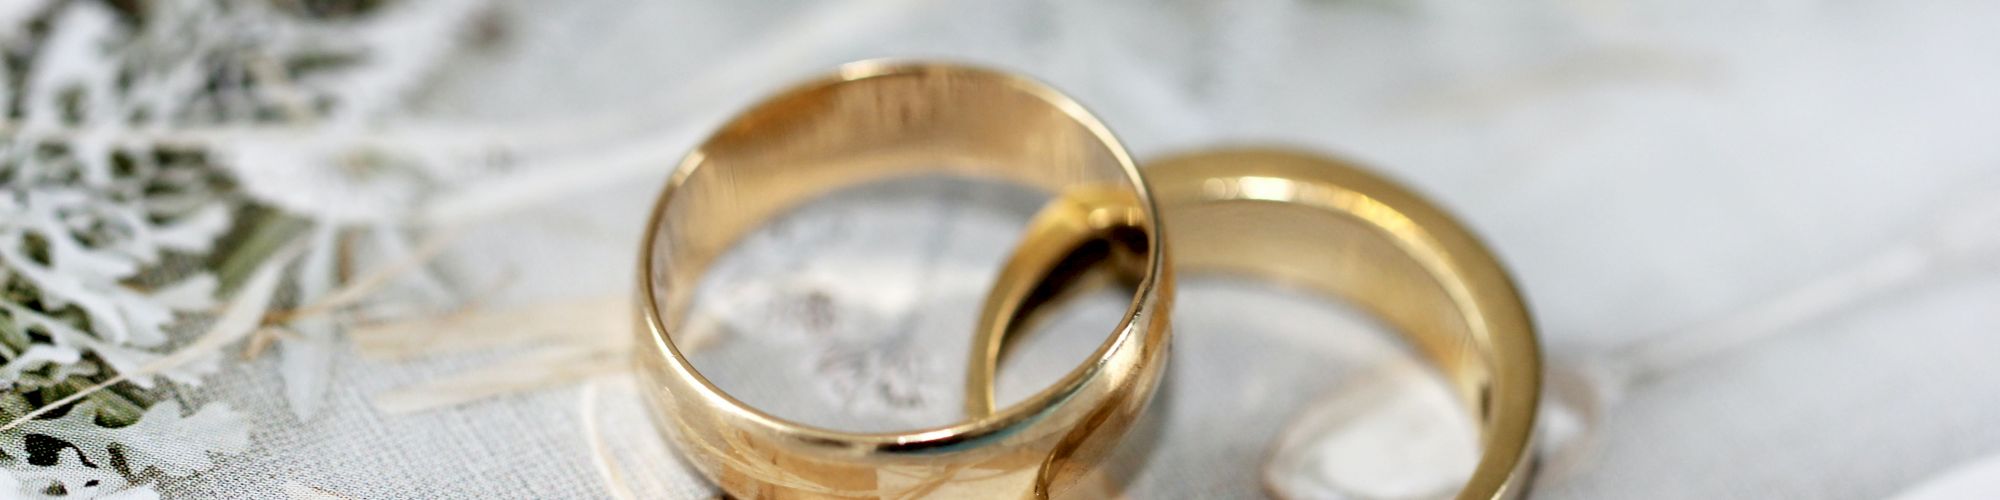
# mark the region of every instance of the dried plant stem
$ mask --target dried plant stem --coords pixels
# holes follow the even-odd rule
[[[529,305],[503,309],[470,308],[439,315],[365,325],[350,329],[348,335],[361,355],[380,359],[398,359],[444,352],[461,351],[506,345],[521,345],[540,342],[553,342],[562,344],[619,347],[630,343],[631,299],[625,296],[609,296],[581,300]]]
[[[599,379],[592,379],[584,384],[579,396],[579,416],[582,421],[582,432],[591,450],[594,465],[611,496],[620,500],[633,500],[639,498],[626,483],[622,469],[618,464],[617,457],[610,451],[598,421],[598,402],[601,389]]]
[[[344,284],[340,287],[301,308],[274,314],[273,318],[278,321],[291,321],[314,316],[356,303],[373,293],[397,277],[427,263],[441,254],[465,232],[464,226],[450,226],[432,233],[409,254],[376,269]]]
[[[248,360],[255,359],[271,346],[276,340],[303,341],[304,337],[290,330],[279,326],[273,325],[258,329],[251,334],[249,342],[245,343],[241,359]]]
[[[99,418],[114,427],[126,425],[137,421],[144,414],[144,407],[128,398],[124,395],[112,390],[100,390],[85,394],[85,398],[98,403]],[[71,394],[83,393],[87,387],[81,379],[72,378],[58,385]]]
[[[268,259],[254,271],[239,292],[207,332],[190,344],[142,366],[131,372],[123,372],[37,408],[0,426],[0,431],[10,430],[55,410],[76,402],[135,376],[148,376],[182,365],[213,353],[228,344],[241,339],[250,333],[259,325],[280,281],[282,269],[304,249],[300,245],[287,243],[275,256]]]
[[[1941,214],[1921,232],[1877,254],[1720,319],[1669,334],[1653,336],[1612,352],[1601,366],[1610,392],[1614,394],[1687,364],[1796,329],[1797,325],[1856,305],[1890,291],[1906,288],[1947,271],[1965,269],[1992,261],[2000,246],[2000,198],[1985,196]]]
[[[390,413],[416,412],[488,398],[568,385],[595,376],[628,370],[631,349],[628,298],[606,298],[590,301],[536,305],[496,311],[463,311],[446,318],[423,318],[356,331],[356,342],[365,357],[396,358],[446,350],[551,342],[536,352],[421,384],[377,395],[376,406]],[[683,353],[704,349],[721,339],[724,330],[713,315],[695,315],[675,339]],[[566,318],[577,316],[616,320],[593,325],[578,323],[577,328],[554,330],[538,327],[547,323],[528,319],[536,316]]]
[[[374,399],[375,406],[384,413],[400,414],[458,405],[498,395],[518,393],[569,385],[594,376],[624,372],[630,365],[625,348],[556,347],[414,386],[379,394]]]
[[[1613,358],[1627,384],[1640,383],[1680,366],[1725,352],[1734,347],[1773,337],[1809,320],[1855,305],[1884,292],[1908,286],[1927,274],[1929,263],[1920,248],[1904,247],[1878,255],[1857,265],[1818,279],[1721,319],[1672,334],[1652,337],[1617,352]]]
[[[1799,325],[1857,306],[1891,292],[1917,286],[1925,280],[1993,263],[2000,247],[2000,196],[1975,197],[1975,202],[1944,213],[1924,231],[1877,254],[1719,319],[1647,338],[1557,367],[1570,376],[1555,377],[1572,383],[1556,385],[1554,396],[1559,408],[1579,415],[1584,424],[1556,441],[1563,451],[1551,457],[1551,474],[1562,474],[1576,466],[1586,443],[1592,442],[1595,420],[1620,403],[1627,394],[1685,366],[1799,329]]]

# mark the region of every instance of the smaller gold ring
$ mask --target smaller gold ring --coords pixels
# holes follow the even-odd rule
[[[1263,149],[1209,151],[1159,160],[1144,169],[1168,224],[1168,248],[1178,275],[1221,273],[1265,280],[1351,300],[1386,320],[1441,369],[1464,404],[1479,418],[1482,456],[1457,499],[1504,499],[1520,497],[1527,485],[1541,382],[1540,351],[1530,317],[1510,278],[1490,251],[1446,212],[1407,189],[1345,162],[1308,153]],[[967,378],[968,412],[976,415],[991,408],[999,356],[1018,323],[1036,314],[1025,290],[1051,288],[1050,281],[1072,280],[1076,273],[1040,277],[1042,282],[996,283],[975,341]],[[1087,224],[1076,215],[1120,209],[1116,200],[1085,198],[1049,205],[1029,230],[1030,239],[1017,248],[1014,260],[1048,263],[1063,251],[1104,233],[1104,225]]]
[[[1046,496],[1066,490],[1096,465],[1096,451],[1117,440],[1150,399],[1165,361],[1172,287],[1160,246],[1153,201],[1127,153],[1098,121],[1065,96],[1035,82],[993,71],[950,65],[864,62],[843,66],[839,73],[776,95],[733,118],[687,156],[659,198],[642,244],[637,295],[638,365],[655,422],[694,467],[734,498],[1018,498]],[[868,182],[930,174],[954,174],[1023,185],[1062,199],[1081,192],[1118,199],[1135,208],[1115,223],[1136,229],[1125,242],[1141,277],[1129,307],[1097,351],[1062,379],[1019,404],[950,426],[891,433],[852,433],[814,427],[775,417],[745,404],[712,384],[684,357],[676,338],[701,277],[717,257],[759,224],[820,195]]]

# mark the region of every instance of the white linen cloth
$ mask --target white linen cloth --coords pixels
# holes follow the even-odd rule
[[[735,3],[588,1],[504,3],[508,39],[501,50],[464,61],[416,105],[423,118],[510,123],[583,116],[632,117],[663,131],[610,138],[683,149],[724,114],[800,77],[868,56],[942,57],[1023,71],[1069,93],[1099,114],[1141,158],[1222,143],[1277,142],[1346,154],[1416,187],[1456,212],[1497,250],[1527,293],[1554,363],[1707,321],[1855,264],[1915,235],[1959,206],[2000,196],[2000,30],[2000,6],[1990,2],[1537,2],[1502,4],[1445,1],[1055,2]],[[1535,498],[1881,498],[1977,457],[2000,452],[1999,274],[1962,266],[1669,373],[1610,408],[1584,466],[1536,485]],[[254,449],[195,477],[164,482],[160,491],[176,498],[279,498],[316,491],[354,498],[583,498],[609,495],[580,427],[578,387],[547,391],[411,415],[383,415],[368,404],[369,396],[479,365],[506,352],[401,362],[340,357],[327,406],[303,423],[286,409],[271,357],[233,367],[185,399],[228,402],[252,416]],[[472,284],[509,272],[515,278],[491,303],[502,305],[626,293],[643,218],[671,162],[474,227],[445,265]],[[1175,370],[1267,370],[1278,380],[1312,367],[1253,354],[1287,350],[1283,339],[1337,329],[1331,385],[1403,356],[1363,316],[1266,291],[1219,285],[1185,294]],[[1284,393],[1206,386],[1187,376],[1163,404],[1180,409],[1162,457],[1140,476],[1133,498],[1252,497],[1266,444],[1179,433],[1181,428],[1257,430],[1286,423]],[[663,451],[626,384],[602,381],[601,420],[633,488],[645,497],[698,498],[712,493]],[[697,103],[627,116],[677,92],[699,97]],[[1201,403],[1256,406],[1240,419],[1201,411]],[[1261,344],[1222,338],[1228,328],[1259,332]],[[758,77],[715,84],[718,70]],[[951,284],[949,291],[979,293],[983,284]]]

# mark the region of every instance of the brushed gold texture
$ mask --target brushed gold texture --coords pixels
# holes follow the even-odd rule
[[[1107,129],[1077,103],[1039,83],[997,71],[940,63],[860,62],[841,67],[837,73],[776,94],[734,117],[686,156],[660,196],[642,242],[637,293],[638,366],[655,422],[689,462],[730,496],[746,499],[843,498],[1021,498],[1062,496],[1078,483],[1063,471],[1094,469],[1101,454],[1077,454],[1074,450],[1115,442],[1151,398],[1167,355],[1172,288],[1151,196],[1128,154]],[[948,174],[1020,184],[1066,200],[1073,192],[1124,199],[1135,209],[1118,223],[1136,229],[1126,243],[1138,277],[1129,308],[1095,353],[1057,382],[1020,403],[946,426],[904,432],[857,433],[814,427],[776,417],[745,404],[712,384],[682,355],[676,336],[700,279],[714,260],[757,226],[811,199],[864,183],[929,174]]]

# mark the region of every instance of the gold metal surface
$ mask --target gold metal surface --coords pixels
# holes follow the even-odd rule
[[[1336,159],[1293,151],[1244,149],[1208,151],[1161,160],[1144,169],[1168,225],[1168,248],[1176,273],[1221,273],[1271,281],[1349,300],[1385,319],[1440,368],[1463,401],[1480,419],[1482,457],[1457,496],[1462,499],[1511,499],[1523,494],[1532,460],[1532,435],[1540,393],[1540,354],[1531,320],[1508,275],[1483,244],[1438,207],[1392,182]],[[995,372],[1009,338],[1043,301],[1029,300],[1031,290],[1072,285],[1081,272],[1007,273],[989,295],[968,369],[967,408],[970,415],[983,415],[993,407]],[[1089,215],[1134,210],[1130,203],[1113,197],[1086,196],[1050,204],[1037,218],[1007,267],[1050,269],[1089,240],[1107,235],[1107,225]],[[1242,467],[1247,464],[1215,464],[1219,467]],[[1131,277],[1130,267],[1116,273]]]
[[[638,297],[639,367],[655,420],[694,467],[736,498],[1018,498],[1061,494],[1080,483],[1108,447],[1150,400],[1166,357],[1171,289],[1151,198],[1126,152],[1097,120],[1061,94],[1036,83],[992,71],[948,65],[865,62],[843,66],[837,74],[773,96],[732,119],[686,157],[659,198],[642,244]],[[680,352],[675,338],[700,278],[716,258],[762,222],[818,196],[867,182],[939,172],[1016,183],[1055,195],[1123,199],[1134,210],[1098,215],[1127,229],[1121,250],[1139,277],[1129,309],[1093,355],[1056,383],[1020,403],[955,425],[897,433],[849,433],[790,422],[749,407],[711,384]],[[1009,268],[1004,273],[1040,271]]]

